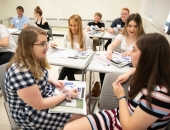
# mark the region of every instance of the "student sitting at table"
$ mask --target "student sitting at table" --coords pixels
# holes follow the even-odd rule
[[[122,33],[117,35],[117,36],[112,43],[108,46],[107,51],[107,57],[110,61],[112,57],[112,53],[116,47],[120,45],[120,47],[122,55],[127,56],[129,55],[129,53],[133,46],[133,44],[137,39],[139,36],[145,34],[142,23],[142,19],[140,15],[137,13],[135,14],[131,14],[128,18],[125,24],[125,25],[124,29]],[[105,75],[105,73],[100,73],[100,78],[101,86],[102,86]]]
[[[43,12],[42,11],[40,7],[38,5],[34,10],[34,17],[36,18],[35,21],[35,25],[43,29],[50,30],[48,23],[46,19],[42,17]],[[48,36],[48,40],[49,42],[49,38]]]
[[[16,28],[20,30],[28,26],[30,21],[28,17],[24,15],[23,16],[24,10],[25,9],[21,6],[18,6],[16,9],[18,16],[13,17],[13,19],[12,19],[10,27],[13,28],[15,27]]]
[[[82,117],[82,115],[66,113],[48,113],[48,109],[60,103],[65,100],[70,101],[71,98],[75,98],[78,94],[78,90],[74,89],[63,91],[63,93],[59,95],[54,95],[55,88],[60,89],[64,88],[64,83],[61,81],[53,80],[49,78],[47,69],[51,68],[46,58],[46,54],[48,49],[49,42],[47,42],[46,33],[43,29],[32,26],[30,26],[23,29],[20,34],[18,38],[18,43],[17,47],[16,52],[11,60],[8,64],[5,79],[5,88],[7,95],[7,99],[12,117],[15,121],[22,129],[45,130],[45,129],[52,130],[56,130],[63,127],[68,121],[71,121],[77,118]]]
[[[4,64],[8,62],[9,62],[12,57],[14,53],[16,48],[16,44],[13,38],[6,27],[4,25],[0,24],[0,65]]]
[[[120,18],[116,18],[112,23],[110,26],[110,29],[109,27],[108,32],[114,34],[115,33],[114,28],[114,27],[118,27],[121,28],[125,26],[125,23],[127,19],[129,16],[130,12],[128,8],[124,8],[121,10],[121,14]],[[107,50],[108,45],[111,43],[112,39],[110,39],[106,42],[105,46],[105,50]],[[119,32],[122,32],[122,30],[119,30]]]
[[[102,16],[102,14],[98,12],[97,11],[94,15],[94,21],[93,22],[89,22],[86,27],[85,29],[87,32],[91,30],[100,31],[104,32],[105,26],[105,24],[101,22],[100,23]],[[93,41],[93,51],[96,51],[96,46],[99,45],[99,38],[95,38],[94,36]]]
[[[68,22],[68,33],[64,35],[64,46],[65,48],[74,49],[80,51],[92,51],[92,41],[89,37],[87,33],[83,32],[82,21],[82,20],[80,16],[75,14],[76,15],[72,15],[69,19]],[[68,80],[75,80],[74,74],[75,74],[76,69],[71,68],[63,67],[59,75],[58,80],[64,80],[67,75]]]
[[[156,33],[150,34],[145,34],[140,37],[133,45],[133,50],[129,53],[132,58],[132,63],[136,70],[136,71],[131,72],[124,77],[129,77],[133,74],[130,84],[129,88],[128,97],[126,98],[124,90],[120,82],[122,79],[122,77],[113,83],[113,91],[115,95],[118,99],[119,107],[111,110],[102,111],[79,119],[69,123],[65,126],[64,130],[125,130],[165,130],[170,120],[170,79],[169,81],[170,73],[170,58],[168,58],[170,54],[170,46],[167,40],[163,35]]]

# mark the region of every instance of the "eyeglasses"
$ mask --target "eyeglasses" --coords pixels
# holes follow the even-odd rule
[[[47,43],[38,44],[34,44],[32,45],[42,46],[44,50],[45,49],[46,49],[49,44],[49,42],[45,42]]]

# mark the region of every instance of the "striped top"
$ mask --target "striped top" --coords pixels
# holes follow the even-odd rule
[[[144,111],[149,114],[154,116],[158,118],[158,120],[148,128],[148,130],[153,129],[165,129],[167,125],[170,120],[170,95],[168,95],[168,90],[163,86],[156,86],[154,92],[152,92],[152,100],[151,104],[152,108],[151,110],[149,106],[148,105],[146,99],[147,93],[147,89],[145,88],[143,88],[141,92],[132,100],[128,100],[128,108],[130,111],[130,113],[133,113],[135,108],[138,106]]]
[[[136,97],[133,100],[127,99],[128,109],[131,115],[132,115],[136,108],[137,107],[139,106],[142,110],[149,114],[154,116],[158,118],[158,120],[154,122],[151,126],[150,126],[145,130],[164,130],[167,126],[170,120],[170,95],[168,95],[168,90],[163,86],[156,86],[154,92],[152,92],[152,99],[151,104],[152,110],[149,106],[146,99],[147,93],[147,88],[143,88]],[[90,115],[87,116],[93,130],[101,130],[99,129],[106,130],[122,130],[119,118],[119,108],[116,108],[116,109],[104,111]],[[130,91],[130,86],[129,89]]]

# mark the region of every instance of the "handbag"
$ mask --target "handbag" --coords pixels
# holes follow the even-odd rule
[[[96,81],[94,85],[91,90],[91,96],[96,97],[98,97],[100,94],[101,93],[100,82]]]

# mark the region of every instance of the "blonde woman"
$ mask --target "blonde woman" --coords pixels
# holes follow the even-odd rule
[[[5,80],[5,87],[7,95],[7,100],[9,104],[11,114],[16,123],[21,126],[22,129],[33,129],[37,130],[42,129],[51,129],[49,130],[55,129],[55,130],[63,127],[66,123],[82,116],[80,115],[65,113],[48,113],[48,109],[60,103],[64,100],[69,100],[76,97],[78,93],[77,89],[73,89],[59,95],[54,95],[54,88],[61,89],[64,87],[64,83],[60,81],[53,80],[48,77],[48,71],[46,70],[50,68],[46,58],[46,53],[48,49],[48,44],[45,31],[37,27],[30,26],[23,29],[19,36],[18,41],[18,45],[14,56],[8,65]]]
[[[64,46],[65,48],[74,49],[80,51],[92,51],[92,41],[89,37],[84,31],[83,33],[82,20],[80,16],[75,14],[76,15],[73,15],[69,18],[68,23],[68,32],[69,33],[65,34],[64,39]],[[62,80],[64,80],[67,75],[68,80],[75,80],[74,74],[76,69],[71,68],[63,67],[60,74],[59,73],[59,78],[57,79]]]

